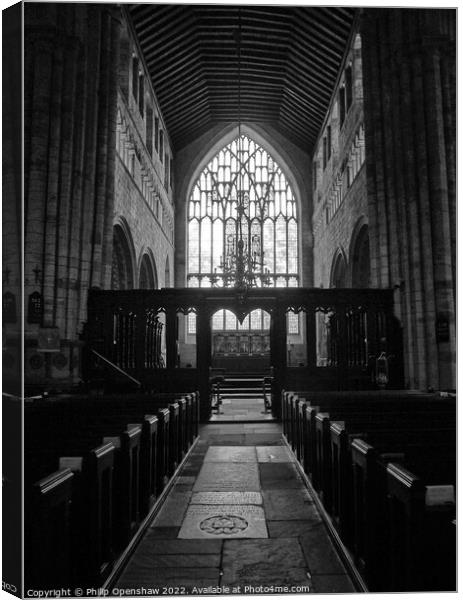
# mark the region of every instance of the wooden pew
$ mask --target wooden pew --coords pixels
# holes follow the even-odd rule
[[[443,483],[452,485],[455,481],[455,445],[451,438],[451,432],[447,431],[440,432],[432,431],[427,433],[410,432],[409,440],[404,439],[394,440],[390,434],[381,438],[371,436],[371,444],[361,439],[354,439],[351,444],[353,468],[351,491],[353,495],[352,511],[353,519],[353,530],[352,547],[357,563],[369,586],[374,591],[406,591],[406,588],[401,589],[393,583],[393,577],[387,577],[391,569],[390,565],[393,555],[389,553],[391,524],[386,522],[389,511],[387,500],[389,494],[387,480],[387,464],[392,460],[407,464],[412,463],[420,470],[426,472],[429,483]],[[430,470],[429,468],[433,456],[440,458]]]
[[[87,423],[92,417],[99,422],[103,419],[119,416],[127,423],[134,419],[134,414],[143,414],[146,410],[169,406],[169,418],[166,418],[165,413],[159,416],[163,423],[163,427],[168,423],[169,433],[163,435],[163,445],[165,440],[169,444],[169,448],[163,448],[159,458],[161,470],[157,477],[158,487],[159,492],[163,489],[166,478],[172,475],[186,452],[190,442],[188,438],[194,430],[194,426],[190,426],[187,431],[188,413],[192,417],[196,408],[193,394],[189,399],[169,403],[173,396],[165,394],[162,398],[151,398],[147,396],[138,397],[130,396],[115,396],[92,399],[85,397],[60,399],[50,412],[60,414],[60,418],[67,419],[73,418],[74,422],[84,419]]]
[[[74,474],[71,521],[72,558],[74,567],[72,581],[77,585],[100,585],[109,573],[114,557],[112,538],[113,477],[115,448],[111,442],[93,449],[82,457],[61,457],[60,465],[68,465]]]
[[[397,414],[407,414],[415,420],[418,411],[424,414],[433,414],[433,420],[438,419],[448,424],[452,424],[454,420],[454,399],[449,403],[441,404],[435,400],[423,404],[421,400],[417,398],[398,404],[397,400],[391,404],[388,399],[382,398],[371,404],[365,404],[362,399],[358,400],[354,397],[350,398],[347,404],[340,407],[332,402],[328,404],[331,413],[324,412],[325,405],[314,407],[307,403],[301,407],[302,399],[296,396],[291,399],[292,405],[298,407],[298,419],[292,429],[297,432],[294,437],[293,444],[294,449],[298,449],[298,457],[301,461],[307,474],[311,476],[314,486],[318,490],[322,484],[323,461],[330,463],[327,457],[325,460],[324,453],[330,453],[328,438],[329,432],[328,421],[348,419],[364,420],[361,426],[357,423],[355,431],[360,431],[376,419],[398,419]],[[324,436],[324,443],[317,443],[317,436]],[[329,481],[325,473],[324,482],[329,485]],[[323,417],[316,416],[323,411]]]
[[[439,486],[430,482],[437,480],[420,477],[400,464],[391,463],[387,464],[387,490],[390,540],[389,589],[396,591],[456,591],[456,546],[454,485],[442,476],[441,481],[447,481],[447,485]]]
[[[85,455],[88,448],[104,443],[112,443],[115,449],[114,458],[114,470],[112,492],[112,510],[113,514],[112,537],[113,546],[116,552],[124,548],[130,540],[140,521],[139,506],[139,491],[140,487],[139,464],[141,441],[141,425],[129,428],[124,423],[103,421],[97,423],[83,420],[79,421],[71,419],[67,422],[63,420],[59,427],[50,419],[50,427],[54,434],[53,439],[43,431],[44,436],[40,444],[34,447],[32,439],[26,446],[26,463],[34,452],[40,461],[40,452],[45,452],[45,456],[55,453],[55,461],[59,462],[60,457],[74,457],[74,464]],[[29,479],[33,477],[34,473],[30,472]],[[92,486],[96,483],[93,479]]]
[[[73,474],[68,468],[54,472],[35,483],[26,501],[25,510],[25,574],[26,588],[46,589],[51,588],[68,587],[72,574],[72,561],[70,549],[70,540],[71,522],[70,515],[72,498]]]
[[[116,449],[114,476],[113,526],[114,544],[116,550],[123,550],[130,541],[138,527],[140,521],[139,508],[139,471],[141,436],[141,427],[137,425],[129,428],[118,436],[108,436],[103,438],[103,443],[112,442]]]
[[[297,433],[300,429],[300,425],[297,421],[302,415],[296,409],[298,402],[303,401],[307,404],[318,405],[322,411],[329,412],[334,408],[338,409],[342,407],[352,409],[359,405],[375,407],[381,406],[390,411],[394,407],[411,407],[425,403],[428,407],[438,403],[441,407],[454,407],[456,401],[452,397],[444,398],[436,394],[424,393],[409,391],[392,391],[350,392],[312,392],[308,391],[284,392],[282,396],[283,431],[293,448],[298,444]]]
[[[197,396],[194,392],[176,403],[172,394],[161,394],[155,399],[144,397],[120,399],[114,403],[112,398],[101,399],[77,398],[39,400],[26,406],[26,423],[31,435],[27,435],[28,467],[29,480],[33,480],[34,474],[47,469],[52,472],[60,462],[72,466],[74,479],[71,530],[80,532],[81,538],[73,547],[80,557],[73,562],[79,564],[79,570],[72,572],[68,581],[79,582],[84,579],[91,585],[100,583],[114,556],[124,548],[136,529],[139,520],[148,510],[185,454],[197,434],[199,421]],[[112,447],[112,457],[115,462],[113,496],[110,492],[113,472],[109,477],[103,466],[103,457],[108,454],[97,448],[90,452],[102,439],[112,439],[104,448]],[[84,533],[84,529],[76,525],[79,521],[75,516],[83,506],[82,500],[86,494],[100,499],[86,503],[99,508],[86,513],[89,529]],[[108,493],[114,504],[113,528],[109,528],[111,505],[105,521],[101,504],[104,497],[107,504]],[[146,406],[150,408],[161,406],[156,415],[145,415]],[[85,452],[94,456],[93,475],[90,458],[85,459]]]
[[[438,460],[451,464],[455,459],[455,448],[451,438],[455,433],[455,399],[427,394],[376,394],[371,403],[365,404],[366,394],[341,394],[315,395],[321,405],[313,406],[294,393],[286,392],[282,398],[282,413],[286,422],[287,437],[305,470],[311,477],[315,488],[320,491],[324,503],[344,542],[353,549],[359,568],[374,591],[402,591],[399,583],[391,583],[385,586],[385,571],[393,569],[378,558],[385,554],[381,549],[388,545],[387,531],[380,524],[388,510],[386,503],[387,496],[386,465],[390,460],[417,460],[426,457],[424,465],[428,465],[434,455],[425,455],[431,448]],[[370,446],[365,440],[377,443],[374,460],[370,450],[364,454],[364,463],[357,457],[360,449]],[[441,578],[440,589],[452,589],[452,572]],[[453,521],[446,517],[445,530],[452,531]],[[402,571],[399,560],[395,565],[396,580]],[[443,477],[447,485],[451,479],[451,473]],[[369,497],[365,490],[369,490],[370,498],[368,502],[359,499]],[[442,475],[442,468],[434,464],[434,468]],[[356,452],[354,460],[350,453],[355,446]],[[363,434],[364,440],[352,439]],[[376,474],[372,479],[371,471],[374,467]],[[445,572],[445,568],[440,568],[439,573]],[[363,474],[368,467],[368,475]]]
[[[111,395],[91,398],[87,397],[70,398],[70,406],[75,410],[86,410],[87,414],[95,414],[99,412],[108,413],[124,412],[129,413],[134,411],[149,413],[172,404],[170,422],[171,435],[169,439],[170,447],[170,474],[173,473],[192,443],[197,434],[199,418],[198,412],[199,408],[197,393],[182,395],[175,393],[151,394],[137,394]]]
[[[408,414],[404,412],[399,413],[393,408],[389,413],[385,408],[380,410],[361,407],[360,412],[352,413],[345,410],[341,410],[329,413],[317,412],[315,419],[315,432],[316,436],[314,478],[314,488],[321,493],[325,507],[330,511],[332,500],[332,469],[333,443],[337,444],[330,427],[332,423],[343,424],[350,434],[370,433],[380,430],[385,430],[388,435],[397,437],[402,430],[404,444],[407,440],[407,435],[410,430],[420,430],[422,435],[426,434],[428,427],[426,423],[431,416],[427,408],[422,412],[415,412]],[[442,429],[451,432],[454,427],[453,417],[438,410],[432,412],[432,427]]]

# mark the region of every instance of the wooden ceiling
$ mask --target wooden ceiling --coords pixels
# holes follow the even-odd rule
[[[174,148],[178,150],[216,124],[238,123],[239,113],[242,122],[270,124],[305,151],[310,151],[318,135],[325,116],[353,22],[355,8],[247,5],[195,5],[135,4],[128,7]],[[237,85],[239,69],[241,84]],[[239,88],[241,100],[238,104]]]

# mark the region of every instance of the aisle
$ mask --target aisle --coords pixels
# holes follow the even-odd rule
[[[263,396],[255,398],[224,398],[220,406],[220,412],[212,415],[210,419],[210,423],[225,422],[223,423],[238,422],[248,422],[275,421],[270,409],[266,411]]]
[[[353,592],[354,588],[332,545],[318,511],[297,471],[291,455],[283,443],[280,424],[225,424],[203,425],[200,432],[200,438],[164,504],[145,535],[118,581],[115,587],[132,589],[149,588],[173,588],[167,593],[212,593],[219,585],[221,593],[304,592]]]

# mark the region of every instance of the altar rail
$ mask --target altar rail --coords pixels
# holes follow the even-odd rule
[[[174,384],[199,390],[201,395],[201,418],[207,421],[211,411],[209,376],[213,353],[211,320],[214,313],[222,309],[230,310],[241,320],[254,309],[261,309],[270,313],[270,365],[275,368],[273,409],[276,417],[280,416],[280,391],[286,387],[320,389],[368,389],[377,387],[376,361],[381,352],[388,359],[386,382],[381,382],[391,388],[403,387],[403,370],[401,329],[393,314],[393,290],[365,289],[264,288],[241,290],[231,288],[184,288],[179,289],[110,291],[90,290],[88,301],[88,319],[84,335],[88,349],[95,350],[141,382],[145,388],[155,390],[170,390]],[[287,367],[287,352],[286,314],[290,311],[305,315],[307,364],[300,368]],[[178,314],[196,313],[196,367],[180,369],[178,361]],[[86,360],[83,369],[84,379],[89,382],[101,375],[93,360]],[[326,334],[323,343],[325,356],[320,355],[320,326]]]

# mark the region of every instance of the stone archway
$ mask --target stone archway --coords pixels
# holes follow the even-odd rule
[[[347,287],[347,263],[344,252],[340,249],[338,249],[333,259],[331,271],[330,282],[330,288],[343,288]]]
[[[139,283],[138,287],[141,289],[158,289],[158,281],[156,269],[155,265],[152,259],[148,253],[143,253],[142,259],[140,263],[139,276]]]
[[[130,237],[130,233],[125,231],[121,225],[115,224],[113,231],[113,255],[112,266],[111,289],[116,290],[134,289],[134,284],[133,251]]]

